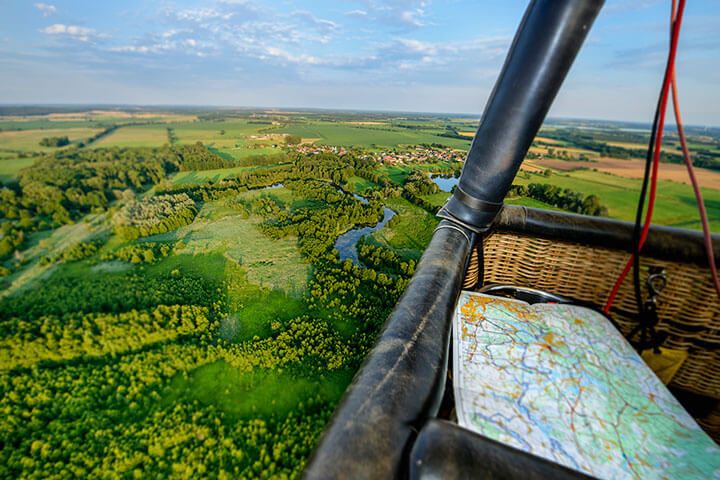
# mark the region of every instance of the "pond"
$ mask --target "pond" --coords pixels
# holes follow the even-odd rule
[[[431,180],[439,187],[441,191],[446,192],[451,192],[453,188],[458,184],[460,179],[453,176],[441,175],[430,175]]]
[[[357,249],[357,242],[363,237],[383,228],[396,214],[394,211],[384,206],[383,214],[384,213],[383,219],[374,226],[355,228],[339,236],[335,243],[334,247],[338,250],[340,259],[342,260],[351,259],[356,265],[360,265]]]

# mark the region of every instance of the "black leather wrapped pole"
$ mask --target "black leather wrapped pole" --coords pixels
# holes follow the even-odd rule
[[[467,159],[458,189],[438,215],[443,218],[402,298],[387,321],[381,336],[340,403],[304,473],[307,479],[385,479],[406,477],[408,473],[408,456],[414,436],[425,422],[437,414],[445,384],[452,313],[460,291],[469,254],[477,239],[477,232],[483,232],[494,219],[521,163],[603,0],[534,0],[527,10],[486,110]]]
[[[486,231],[496,216],[522,162],[594,20],[599,12],[604,0],[533,0],[526,11],[502,70],[487,104],[470,150],[456,191],[441,210],[439,216],[461,223],[476,232]]]
[[[414,434],[427,419],[437,414],[446,378],[451,315],[461,287],[466,261],[474,238],[471,232],[447,222],[441,222],[420,262],[411,282],[386,324],[383,333],[343,398],[304,473],[306,479],[388,479],[401,477],[405,474],[407,450]]]

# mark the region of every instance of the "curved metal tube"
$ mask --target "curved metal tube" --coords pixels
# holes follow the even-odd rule
[[[545,238],[582,243],[589,243],[597,246],[631,252],[634,223],[603,217],[592,217],[567,212],[553,211],[521,206],[506,205],[498,215],[493,226],[493,231],[497,230]],[[647,241],[643,248],[644,254],[658,259],[675,260],[681,258],[685,261],[704,266],[708,265],[702,232],[652,224]],[[720,262],[720,235],[714,234],[713,238],[715,262]]]
[[[436,231],[406,291],[388,320],[383,333],[343,398],[305,471],[305,478],[318,479],[345,478],[360,479],[397,478],[402,473],[403,465],[402,459],[413,435],[427,418],[437,413],[445,382],[450,328],[450,317],[460,291],[466,262],[474,238],[469,231],[443,221]]]

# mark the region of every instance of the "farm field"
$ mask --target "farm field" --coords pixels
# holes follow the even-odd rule
[[[640,186],[640,180],[589,170],[578,170],[571,172],[557,172],[548,177],[535,173],[525,172],[517,177],[514,183],[526,185],[530,183],[546,183],[583,192],[592,192],[600,198],[602,204],[606,205],[611,217],[629,221],[634,221]],[[701,229],[692,190],[689,185],[663,180],[658,185],[654,222],[658,224],[684,228]],[[703,189],[709,219],[713,230],[720,229],[720,190],[712,189]]]
[[[168,133],[166,127],[156,126],[126,126],[119,128],[92,144],[91,148],[116,147],[154,147],[169,144]]]
[[[591,169],[627,178],[642,179],[644,170],[644,161],[632,159],[599,158],[590,163],[555,159],[533,160],[529,164],[561,171],[570,171],[580,169]],[[666,163],[659,169],[659,179],[690,185],[685,164],[672,164]],[[720,190],[720,172],[696,167],[696,173],[702,186],[711,189]]]
[[[469,148],[469,142],[461,139],[442,137],[428,132],[402,129],[375,125],[341,125],[330,123],[317,123],[319,124],[292,125],[279,129],[277,133],[285,133],[300,136],[304,138],[317,138],[316,143],[321,144],[352,146],[371,148],[396,147],[402,145],[409,145],[439,143],[452,147],[465,149]]]
[[[40,145],[40,141],[44,138],[58,136],[67,136],[71,142],[83,141],[102,130],[95,128],[67,128],[65,129],[41,129],[10,131],[0,131],[0,150],[31,151],[48,152],[56,149],[52,147],[45,147]]]

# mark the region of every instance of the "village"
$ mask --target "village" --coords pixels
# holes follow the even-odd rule
[[[448,147],[437,147],[418,145],[403,150],[397,149],[377,151],[363,151],[363,158],[369,158],[390,165],[418,164],[441,161],[452,162],[463,162],[465,158],[465,152],[460,150]],[[307,144],[302,144],[294,146],[292,150],[298,153],[306,155],[315,155],[323,153],[330,153],[342,156],[350,153],[352,149],[338,146]]]

